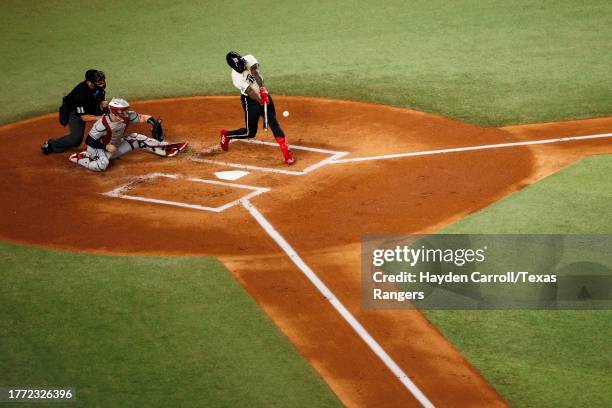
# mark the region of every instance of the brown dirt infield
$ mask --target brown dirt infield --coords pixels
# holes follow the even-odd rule
[[[164,117],[170,141],[189,140],[191,148],[176,158],[166,159],[135,151],[113,162],[105,174],[92,173],[67,161],[68,153],[44,157],[38,148],[43,140],[64,134],[53,114],[0,127],[0,140],[14,148],[2,150],[0,164],[4,180],[1,199],[0,239],[39,246],[99,253],[217,256],[347,406],[416,406],[416,401],[243,208],[238,205],[218,214],[107,197],[100,195],[139,176],[159,172],[215,180],[214,172],[232,168],[190,160],[199,157],[285,169],[278,149],[233,142],[228,153],[215,151],[219,129],[238,126],[243,118],[237,97],[196,97],[133,103],[138,111]],[[540,145],[325,166],[309,174],[298,176],[253,171],[236,182],[272,189],[251,201],[436,406],[488,406],[506,405],[499,395],[419,311],[368,311],[359,309],[359,238],[365,234],[427,233],[477,210],[586,155],[612,152],[610,139]],[[292,144],[349,152],[349,158],[612,131],[612,118],[496,129],[482,128],[426,113],[378,105],[335,100],[277,96],[277,111],[290,110],[289,118],[279,118]],[[239,195],[233,189],[191,190],[188,182],[160,182],[137,187],[160,198],[205,205],[209,201],[216,205]],[[296,150],[297,166],[288,169],[299,170],[324,158],[324,154]],[[260,130],[258,140],[273,141],[272,136]]]

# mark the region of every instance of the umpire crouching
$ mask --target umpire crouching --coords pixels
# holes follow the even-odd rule
[[[106,82],[104,72],[96,69],[91,69],[85,72],[85,80],[77,85],[69,94],[64,97],[63,104],[61,109],[64,113],[64,120],[62,124],[66,125],[66,119],[71,133],[58,139],[51,139],[45,142],[41,147],[42,152],[46,155],[52,153],[59,153],[64,151],[73,147],[77,147],[81,144],[84,137],[85,127],[85,122],[93,122],[101,118],[106,108],[105,93]]]

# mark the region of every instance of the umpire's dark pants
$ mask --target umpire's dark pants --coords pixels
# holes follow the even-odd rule
[[[71,133],[60,138],[50,140],[49,144],[53,153],[59,153],[71,148],[77,147],[81,144],[84,137],[85,123],[75,112],[71,112],[69,116],[69,121],[68,125]]]
[[[241,100],[245,116],[245,121],[246,127],[230,131],[226,134],[229,139],[246,139],[255,137],[258,129],[258,125],[260,117],[264,117],[264,106],[258,102],[245,95],[241,95]],[[286,137],[276,117],[275,106],[271,95],[269,96],[268,113],[268,125],[275,137]]]

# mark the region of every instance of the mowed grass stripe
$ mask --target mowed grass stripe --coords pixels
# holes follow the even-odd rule
[[[433,112],[488,126],[610,115],[612,80],[608,70],[612,63],[612,27],[607,19],[612,12],[612,2],[601,0],[578,3],[568,0],[552,2],[466,0],[458,2],[389,0],[380,5],[366,0],[328,2],[288,3],[266,0],[255,3],[242,0],[231,3],[150,1],[145,8],[136,3],[107,0],[103,7],[87,8],[75,1],[29,1],[6,0],[2,4],[3,17],[0,69],[0,103],[7,108],[0,111],[0,124],[58,108],[62,95],[80,80],[86,68],[99,67],[108,73],[109,95],[138,99],[183,95],[234,94],[224,56],[231,48],[258,56],[269,88],[274,93],[335,97],[379,102]],[[249,20],[237,19],[236,9]]]

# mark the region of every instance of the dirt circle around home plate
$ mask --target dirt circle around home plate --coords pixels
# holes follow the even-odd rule
[[[239,201],[246,197],[346,306],[434,404],[447,406],[504,404],[497,394],[448,342],[418,311],[362,311],[359,306],[359,239],[366,234],[399,234],[423,232],[471,213],[524,186],[533,171],[534,159],[529,147],[520,147],[392,158],[397,154],[519,141],[518,136],[500,129],[482,128],[432,114],[374,104],[306,97],[275,97],[277,112],[290,111],[289,118],[278,117],[298,160],[294,166],[286,166],[270,132],[259,131],[255,143],[233,142],[228,153],[218,149],[219,129],[242,127],[243,115],[238,97],[217,96],[180,98],[133,102],[135,110],[165,119],[168,141],[189,141],[189,149],[174,158],[161,158],[138,150],[112,161],[106,173],[93,173],[67,160],[70,152],[45,156],[39,151],[42,141],[65,134],[54,113],[0,127],[0,140],[11,147],[0,152],[4,184],[1,195],[0,239],[49,248],[107,254],[148,255],[216,255],[321,375],[347,406],[411,406],[417,401],[330,306]],[[238,180],[221,180],[215,172],[244,171]],[[137,125],[130,130],[147,133],[147,126]]]

